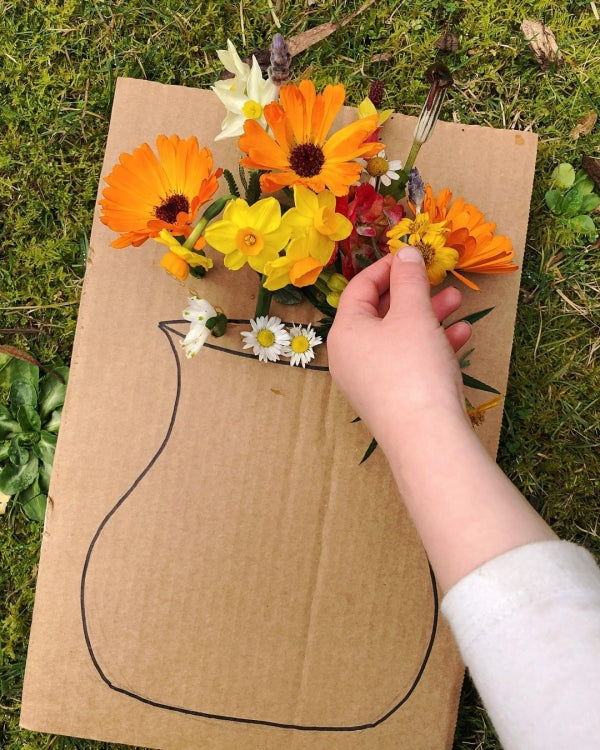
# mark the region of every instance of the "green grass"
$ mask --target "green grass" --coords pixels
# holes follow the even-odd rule
[[[583,152],[600,159],[599,129],[575,142],[568,135],[581,116],[593,109],[600,110],[600,25],[589,2],[523,2],[508,4],[493,0],[478,0],[386,3],[380,0],[347,26],[295,59],[296,72],[310,68],[316,83],[341,80],[348,84],[350,102],[363,99],[365,78],[383,78],[387,83],[385,105],[409,114],[417,113],[426,88],[421,74],[436,57],[435,39],[448,28],[459,34],[460,49],[446,60],[458,80],[443,110],[443,119],[536,131],[541,136],[499,462],[561,536],[582,543],[600,559],[600,345],[600,252],[566,230],[546,209],[543,198],[553,168],[563,160],[578,165]],[[6,0],[0,7],[0,330],[1,341],[27,349],[43,362],[69,361],[84,267],[82,253],[91,222],[116,76],[129,76],[191,86],[210,86],[219,71],[215,50],[224,47],[228,34],[241,47],[243,18],[245,50],[257,49],[276,31],[266,0],[249,3],[209,1],[192,5],[175,0],[156,3],[133,0]],[[0,746],[9,750],[27,749],[108,748],[106,744],[45,736],[18,729],[19,700],[33,599],[41,529],[13,508],[2,519],[0,588]],[[361,2],[274,2],[283,34],[290,36],[359,8]],[[498,750],[499,745],[469,681],[463,691],[454,749]],[[553,29],[566,59],[562,67],[542,72],[518,29],[523,18],[542,20]]]

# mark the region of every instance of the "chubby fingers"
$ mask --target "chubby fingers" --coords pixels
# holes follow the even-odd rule
[[[454,287],[448,287],[434,295],[431,299],[431,303],[435,314],[440,323],[459,308],[462,302],[462,295],[459,290]]]
[[[471,335],[471,328],[470,324],[464,321],[460,321],[450,326],[445,330],[445,334],[454,351],[456,352],[467,343]]]
[[[380,317],[380,299],[388,293],[390,282],[390,271],[392,256],[386,255],[356,275],[349,283],[342,293],[339,303],[336,319],[340,316],[345,317],[352,315],[366,315],[370,317]]]

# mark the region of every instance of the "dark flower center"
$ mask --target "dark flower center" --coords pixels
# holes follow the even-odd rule
[[[290,155],[290,167],[301,177],[313,177],[319,174],[324,163],[325,159],[322,149],[317,145],[310,143],[303,143],[294,147]]]
[[[170,224],[175,224],[179,212],[188,212],[190,207],[189,201],[187,197],[181,194],[174,194],[162,201],[161,205],[155,208],[154,214],[158,219]]]

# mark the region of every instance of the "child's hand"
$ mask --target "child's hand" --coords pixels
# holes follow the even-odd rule
[[[376,262],[353,278],[342,294],[335,322],[328,336],[329,363],[332,376],[384,449],[388,441],[410,440],[416,426],[433,427],[441,418],[466,421],[462,381],[455,353],[470,338],[470,324],[459,322],[445,330],[439,323],[460,307],[461,295],[457,289],[449,287],[430,298],[430,286],[422,257],[418,250],[409,247]]]

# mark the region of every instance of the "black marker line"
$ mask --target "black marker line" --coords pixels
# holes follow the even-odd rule
[[[169,326],[189,322],[180,320],[160,321],[158,326],[167,338],[175,359],[177,379],[176,393],[172,413],[166,434],[158,449],[146,467],[103,519],[93,537],[87,552],[82,572],[80,591],[80,606],[83,631],[87,649],[91,660],[102,681],[112,690],[147,705],[181,714],[236,723],[265,726],[291,730],[322,732],[347,732],[360,731],[374,728],[384,722],[400,709],[409,699],[417,687],[423,675],[434,645],[439,615],[439,600],[434,572],[429,564],[434,607],[431,633],[422,663],[412,684],[406,694],[387,712],[372,722],[346,726],[297,724],[211,713],[163,703],[150,699],[112,683],[102,669],[93,648],[90,637],[86,612],[85,591],[87,575],[91,558],[95,545],[108,522],[147,474],[164,450],[172,433],[178,409],[181,392],[181,365],[173,340],[168,334],[172,333],[183,338],[183,334]],[[252,354],[232,351],[223,347],[205,344],[210,347],[233,354],[255,358]],[[328,370],[327,367],[307,365],[309,369]],[[248,323],[248,320],[232,320],[233,323]]]

